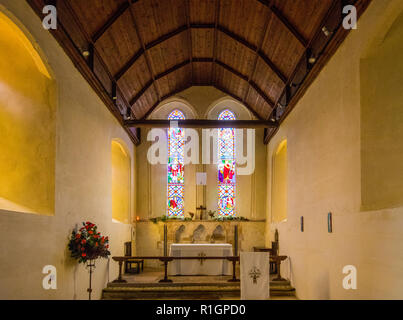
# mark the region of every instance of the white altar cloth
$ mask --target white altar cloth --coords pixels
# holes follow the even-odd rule
[[[174,260],[170,262],[168,271],[169,275],[232,275],[231,266],[232,266],[231,262],[225,259],[203,260],[202,256],[217,257],[233,256],[232,244],[171,244],[170,249],[170,256],[178,257],[183,256],[199,257],[202,259],[180,260]]]

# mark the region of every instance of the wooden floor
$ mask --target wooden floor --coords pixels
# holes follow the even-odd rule
[[[159,280],[163,279],[163,272],[158,270],[147,269],[139,274],[125,274],[122,278],[128,282],[124,283],[109,283],[107,287],[103,291],[103,299],[150,299],[154,300],[159,299],[167,300],[172,299],[176,300],[180,299],[205,300],[224,300],[228,299],[235,300],[240,299],[240,286],[239,282],[227,282],[233,276],[169,276],[169,279],[173,281],[172,283],[160,283]],[[290,282],[286,280],[284,281],[271,281],[270,286],[270,291],[272,299],[282,299],[286,300],[295,299],[295,289],[291,287]]]

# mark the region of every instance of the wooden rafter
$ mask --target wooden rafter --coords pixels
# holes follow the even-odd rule
[[[248,81],[248,77],[242,74],[218,59],[214,62],[213,58],[196,58],[192,61],[197,62],[209,62],[218,65],[222,67],[237,77],[245,81]],[[187,65],[191,63],[191,60],[186,60],[159,74],[155,77],[155,81],[156,81],[170,74]],[[249,85],[253,87],[258,93],[271,107],[274,107],[274,102],[265,94],[261,88],[259,88],[257,84],[252,81],[249,81]],[[138,99],[142,96],[149,87],[152,86],[152,80],[150,80],[136,95],[130,102],[131,105],[134,105]],[[162,96],[161,101],[165,100]],[[244,101],[241,99],[242,103]]]
[[[146,51],[146,47],[143,39],[142,38],[138,28],[133,10],[134,10],[132,4],[132,0],[127,0],[130,6],[130,11],[132,19],[133,25],[142,48],[143,48],[146,64],[152,80],[152,85],[153,85],[158,98],[159,103],[161,100],[161,94],[155,79],[154,73],[150,62],[150,59]]]
[[[129,9],[130,5],[128,2],[124,2],[110,18],[92,35],[92,40],[94,43],[100,39],[103,35],[114,23],[115,22]],[[131,0],[134,1],[136,0]]]
[[[227,95],[230,96],[241,103],[245,105],[248,110],[258,119],[260,120],[264,120],[248,103],[244,103],[240,97],[230,92],[226,89],[221,86],[215,84],[213,85],[217,90],[221,91]]]
[[[248,77],[247,81],[249,85],[247,90],[243,99],[244,103],[245,103],[249,94],[251,86],[251,82],[253,77],[255,73],[259,58],[259,52],[260,52],[267,37],[269,22],[270,24],[270,19],[268,15],[266,18],[263,35],[260,41],[259,45],[255,51],[255,58],[254,65],[252,71]],[[274,108],[274,102],[270,101],[269,105],[273,108]],[[254,88],[258,93],[262,92],[262,90]],[[272,0],[270,0],[271,3]],[[258,87],[257,84],[256,87]]]
[[[296,28],[282,13],[279,9],[275,7],[272,0],[257,0],[261,3],[270,9],[272,12],[282,23],[295,37],[301,44],[303,47],[307,47],[308,42]]]
[[[193,45],[192,34],[192,30],[190,27],[190,5],[189,1],[185,1],[186,11],[186,20],[188,31],[188,39],[189,45],[188,43],[189,49],[189,59],[191,66],[191,70],[190,83],[193,84],[193,61]]]
[[[264,54],[262,50],[241,37],[223,27],[219,25],[215,28],[215,26],[211,24],[191,24],[190,27],[192,29],[214,29],[215,33],[219,31],[251,50],[258,53],[256,54],[260,57],[275,74],[285,83],[287,80],[287,78],[275,64]],[[114,77],[116,81],[120,79],[134,64],[138,59],[150,49],[155,46],[160,44],[183,32],[188,31],[188,27],[184,25],[175,30],[168,33],[160,37],[156,40],[151,43],[146,45],[137,52],[134,55]],[[213,55],[213,61],[214,59],[215,52]]]
[[[211,70],[211,82],[214,86],[216,83],[216,65],[215,63],[217,58],[218,44],[218,29],[220,14],[221,1],[220,0],[216,0],[215,7],[215,15],[213,29],[214,29],[213,40],[213,56]],[[197,28],[199,28],[199,25],[197,25]]]

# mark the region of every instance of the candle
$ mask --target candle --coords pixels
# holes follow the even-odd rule
[[[164,256],[167,256],[167,226],[165,223],[164,228]]]
[[[238,256],[238,227],[239,226],[235,225],[234,236],[234,256]]]

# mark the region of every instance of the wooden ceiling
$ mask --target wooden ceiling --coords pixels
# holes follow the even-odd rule
[[[58,10],[58,30],[51,31],[86,78],[123,125],[129,115],[131,119],[145,120],[160,102],[192,86],[213,86],[243,103],[259,120],[270,120],[281,122],[288,112],[288,107],[317,63],[320,70],[345,37],[347,30],[341,30],[342,6],[355,3],[360,15],[370,0],[163,0],[27,0],[41,17],[44,4],[55,4]],[[139,142],[136,129],[125,127],[135,142]],[[327,53],[326,48],[333,42],[334,48]],[[266,140],[275,132],[273,128]],[[329,33],[324,32],[324,26]]]

